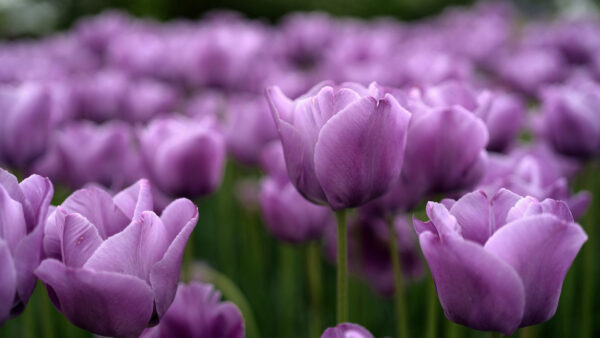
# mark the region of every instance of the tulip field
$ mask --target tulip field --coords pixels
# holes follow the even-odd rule
[[[112,10],[79,19],[70,28],[39,37],[0,39],[0,337],[286,338],[461,337],[600,337],[600,328],[600,166],[600,17],[597,11],[530,16],[508,2],[489,2],[449,8],[438,14],[410,22],[387,17],[362,19],[317,12],[291,12],[274,23],[226,10],[207,12],[201,18],[158,21]]]

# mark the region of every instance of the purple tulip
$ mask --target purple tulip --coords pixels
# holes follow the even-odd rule
[[[293,101],[286,97],[278,87],[267,88],[267,95],[283,146],[289,176],[296,188],[308,199],[316,203],[327,203],[335,210],[359,206],[385,193],[397,181],[402,165],[408,125],[411,114],[401,107],[391,95],[386,94],[382,99],[369,95],[366,88],[356,84],[350,84],[337,87],[319,84],[305,95]]]
[[[543,158],[533,153],[529,154],[522,151],[516,151],[506,155],[497,154],[490,156],[486,173],[477,188],[484,191],[488,196],[492,196],[502,187],[524,196],[531,196],[540,200],[547,198],[565,201],[573,215],[574,219],[578,219],[583,215],[589,204],[591,197],[589,193],[585,191],[572,195],[569,189],[567,177],[549,172],[554,167],[558,166],[560,159],[548,157]]]
[[[581,81],[560,86],[547,87],[542,96],[543,110],[543,132],[545,137],[558,152],[566,155],[586,158],[587,157],[600,155],[600,115],[599,111],[600,101],[600,84],[588,81]]]
[[[394,293],[394,276],[389,247],[390,240],[389,233],[389,227],[385,219],[375,216],[363,214],[348,224],[348,264],[352,273],[368,282],[377,292],[386,297],[392,297]],[[398,257],[401,263],[404,276],[412,281],[419,279],[423,274],[424,266],[419,253],[414,233],[409,223],[405,217],[399,216],[394,219],[394,226],[396,230],[396,238],[398,245]],[[335,227],[329,227],[325,234],[325,248],[327,255],[331,260],[335,260],[337,248]]]
[[[53,193],[52,183],[47,179],[37,175],[33,175],[19,183],[15,176],[0,168],[0,327],[9,318],[21,313],[28,301],[36,285],[36,278],[33,272],[41,260],[41,254],[43,227]]]
[[[224,137],[217,129],[215,119],[208,117],[199,121],[181,116],[155,119],[144,129],[138,133],[143,160],[152,180],[161,191],[172,196],[186,196],[195,197],[212,193],[219,185],[222,178],[225,159],[225,144]]]
[[[80,110],[81,117],[98,122],[102,122],[121,117],[123,113],[123,109],[130,82],[128,78],[125,74],[114,71],[102,71],[80,80],[79,92]]]
[[[325,330],[320,338],[375,338],[368,330],[361,326],[357,324],[349,323],[341,323],[334,327],[331,327]]]
[[[31,163],[42,155],[46,149],[50,135],[52,118],[50,106],[51,98],[48,91],[43,86],[32,83],[26,83],[15,87],[4,85],[0,90],[0,135],[0,162],[4,162],[19,168],[27,168]]]
[[[261,211],[267,230],[278,239],[292,243],[300,243],[320,239],[327,226],[332,225],[333,219],[331,212],[328,208],[311,203],[304,199],[292,184],[286,174],[283,150],[280,143],[276,142],[267,147],[263,155],[263,166],[269,174],[261,182],[259,199]]]
[[[55,132],[55,141],[42,159],[35,164],[33,171],[50,177],[55,180],[65,183],[74,188],[79,188],[90,182],[95,182],[110,188],[118,190],[134,182],[140,177],[141,167],[138,153],[133,144],[133,136],[129,125],[122,122],[114,121],[102,125],[98,125],[87,122],[71,123],[62,130]]]
[[[179,337],[200,338],[243,338],[245,331],[243,318],[241,313],[234,303],[220,301],[221,295],[212,285],[193,282],[189,284],[180,284],[173,303],[161,320],[160,324],[155,327],[146,329],[140,337],[145,338],[175,338]]]
[[[124,100],[121,118],[131,122],[143,122],[148,121],[160,114],[170,113],[175,109],[178,102],[178,93],[171,87],[158,81],[146,80],[134,82],[130,87]]]
[[[487,156],[485,150],[488,140],[488,132],[484,123],[470,111],[456,105],[451,107],[416,110],[409,124],[404,165],[400,179],[407,185],[418,187],[422,190],[430,193],[437,192],[446,192],[471,187],[479,181],[484,173]]]
[[[507,190],[502,189],[491,198],[481,191],[469,193],[457,201],[445,200],[442,204],[431,202],[426,206],[430,222],[413,221],[422,250],[432,272],[440,302],[448,320],[480,330],[497,331],[510,336],[517,328],[541,323],[551,318],[556,311],[563,281],[571,264],[587,237],[582,228],[575,222],[565,202],[548,199],[540,202],[532,197],[522,197]]]
[[[48,217],[44,234],[44,250],[47,257],[34,272],[46,286],[49,295],[55,307],[75,325],[100,335],[125,337],[137,337],[147,325],[156,324],[168,309],[175,295],[185,245],[198,219],[197,207],[188,199],[178,199],[167,206],[159,218],[153,211],[152,191],[147,180],[142,180],[112,197],[100,188],[90,188],[76,191]]]
[[[278,138],[277,130],[271,116],[268,104],[263,96],[254,97],[244,96],[236,96],[230,100],[226,117],[226,124],[224,132],[229,152],[239,161],[248,165],[254,165],[258,163],[261,151],[266,144]]]

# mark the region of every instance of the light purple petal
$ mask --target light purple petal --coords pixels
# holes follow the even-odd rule
[[[122,210],[125,215],[131,219],[138,219],[141,215],[143,211],[149,210],[153,210],[153,202],[151,186],[149,181],[145,179],[142,179],[115,195],[113,198],[114,203]]]
[[[552,317],[556,310],[563,282],[567,272],[579,250],[587,239],[587,236],[581,227],[573,223],[568,223],[550,215],[537,215],[517,220],[505,226],[496,232],[485,245],[485,250],[494,254],[515,269],[523,282],[526,297],[524,314],[520,326],[534,325],[545,321]]]
[[[105,336],[132,337],[138,337],[150,321],[153,311],[153,299],[151,289],[144,281],[132,276],[108,272],[69,268],[57,260],[51,259],[45,259],[36,270],[36,274],[46,286],[50,297],[57,308],[75,325],[97,334]]]
[[[451,207],[450,213],[455,216],[461,228],[461,233],[464,238],[478,243],[483,245],[493,232],[492,225],[490,222],[490,203],[487,196],[481,191],[474,191],[463,196]]]
[[[449,236],[441,238],[430,232],[423,232],[419,237],[420,244],[433,276],[440,302],[448,319],[454,322],[468,326],[475,329],[501,332],[507,335],[511,334],[518,328],[522,318],[525,305],[525,294],[522,282],[514,269],[494,255],[487,252],[478,244],[453,236]]]
[[[0,238],[4,239],[12,254],[14,254],[17,246],[22,239],[27,235],[27,225],[25,221],[25,217],[23,211],[22,204],[12,199],[5,189],[0,185]]]
[[[16,292],[17,280],[15,268],[13,259],[7,244],[4,240],[0,238],[0,326],[4,324],[5,320],[7,320],[10,314]]]
[[[63,229],[62,246],[62,259],[64,264],[69,267],[74,268],[82,267],[89,258],[102,243],[102,239],[98,233],[97,229],[84,217],[78,214],[70,214],[65,217]]]
[[[359,206],[383,194],[390,189],[397,180],[402,166],[404,149],[406,142],[406,132],[410,114],[400,106],[389,93],[383,100],[378,101],[372,97],[366,97],[354,102],[331,118],[322,128],[315,149],[315,172],[332,208],[339,209]]]

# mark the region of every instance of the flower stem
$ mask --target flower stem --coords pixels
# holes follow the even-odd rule
[[[401,263],[399,256],[399,246],[395,227],[393,217],[389,217],[387,221],[389,228],[389,246],[390,254],[394,277],[394,293],[396,317],[396,333],[398,338],[403,337],[408,337],[408,329],[407,312],[404,294],[404,281]]]
[[[44,293],[42,289],[43,288],[42,283],[38,281],[37,287],[35,291],[35,294],[38,298],[41,304],[42,328],[44,333],[44,337],[53,338],[55,337],[55,329],[53,316],[52,311],[52,305],[50,304],[50,300],[47,295],[43,294]]]
[[[435,285],[433,279],[430,274],[430,278],[428,278],[427,287],[428,298],[427,303],[427,312],[426,333],[425,337],[430,338],[436,338],[437,336],[438,307],[437,299],[437,295]]]
[[[310,313],[309,318],[310,338],[319,338],[322,332],[321,313],[321,300],[322,296],[321,275],[321,259],[319,243],[314,241],[309,243],[306,249],[306,263],[307,273],[310,295]]]
[[[348,321],[348,287],[347,264],[347,233],[346,214],[346,210],[341,210],[336,212],[337,226],[337,323],[343,323]]]
[[[491,332],[491,337],[494,338],[502,338],[502,334],[501,334],[497,332]]]

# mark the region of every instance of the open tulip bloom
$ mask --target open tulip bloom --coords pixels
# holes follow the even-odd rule
[[[502,188],[491,199],[480,190],[467,194],[457,201],[445,200],[440,203],[429,202],[426,209],[430,222],[422,222],[415,219],[414,224],[424,254],[432,273],[440,302],[448,319],[478,330],[497,331],[510,336],[517,328],[541,323],[551,318],[556,311],[563,281],[570,266],[587,237],[582,228],[575,222],[565,202],[548,199],[541,202],[531,197],[522,197]]]
[[[97,334],[121,337],[138,337],[147,326],[156,324],[165,313],[173,301],[177,288],[184,248],[198,218],[197,207],[188,199],[179,199],[166,206],[160,218],[153,212],[152,197],[148,180],[141,181],[112,197],[106,192],[97,188],[82,189],[75,192],[48,217],[44,237],[44,249],[48,258],[42,261],[35,273],[45,285],[53,303],[73,324]]]

